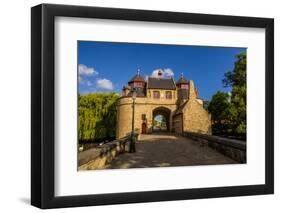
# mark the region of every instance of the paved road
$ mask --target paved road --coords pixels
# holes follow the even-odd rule
[[[202,146],[197,142],[187,138],[179,136],[162,133],[155,133],[153,134],[141,135],[138,143],[136,143],[136,153],[128,153],[122,154],[118,156],[105,167],[109,169],[126,168],[137,168],[158,167],[177,166],[200,165],[230,164],[237,163],[237,162],[223,155],[218,152],[207,146]]]

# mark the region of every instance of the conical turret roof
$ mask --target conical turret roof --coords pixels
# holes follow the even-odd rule
[[[140,75],[140,71],[138,68],[137,74],[128,82],[132,82],[136,81],[141,82],[145,82],[144,78]]]
[[[184,77],[182,72],[180,79],[176,82],[177,86],[179,84],[187,84],[188,83],[188,79],[187,81]]]

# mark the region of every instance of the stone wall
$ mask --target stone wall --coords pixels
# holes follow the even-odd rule
[[[205,134],[210,134],[211,136],[211,117],[209,113],[203,108],[203,104],[202,104],[197,100],[197,96],[195,91],[194,84],[192,80],[190,80],[189,95],[189,99],[183,109],[183,131],[200,133]]]
[[[78,153],[78,164],[79,170],[85,170],[102,169],[104,168],[106,164],[110,162],[114,157],[127,151],[128,151],[129,146],[130,136],[128,136],[121,139],[113,141],[91,149],[84,151]]]
[[[183,121],[182,117],[183,119],[183,114],[177,114],[177,115],[173,117],[173,126],[172,131],[178,133],[182,133],[183,131]]]
[[[204,134],[208,134],[211,135],[211,117],[210,115],[196,99],[189,99],[183,110],[183,131],[200,133]]]
[[[212,148],[240,163],[246,163],[246,142],[244,141],[237,140],[231,139],[215,136],[208,135],[197,133],[189,132],[185,132],[184,131],[183,136],[187,137],[199,142],[201,146],[202,145],[207,145]]]

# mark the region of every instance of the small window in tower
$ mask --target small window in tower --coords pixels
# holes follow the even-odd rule
[[[158,91],[153,91],[153,98],[156,99],[160,99],[160,92]]]
[[[182,84],[181,87],[183,89],[188,89],[188,84]]]
[[[134,87],[143,87],[143,86],[142,82],[134,82]]]
[[[172,92],[170,91],[166,91],[166,99],[172,99]]]

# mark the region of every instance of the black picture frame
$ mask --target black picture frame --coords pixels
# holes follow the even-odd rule
[[[42,4],[31,8],[31,113],[31,204],[43,209],[50,208],[70,207],[113,204],[165,201],[175,200],[237,196],[268,194],[274,193],[274,20],[270,18],[265,18],[230,16],[186,13],[155,11],[123,9],[119,9],[96,7],[58,5],[48,4]],[[265,140],[265,184],[257,185],[231,186],[208,188],[168,190],[120,193],[66,196],[57,197],[54,195],[55,183],[54,159],[55,111],[54,61],[55,57],[54,50],[54,21],[57,16],[70,17],[93,18],[154,22],[192,24],[259,28],[264,28],[266,33],[265,68],[266,109]]]

